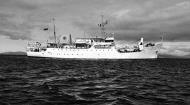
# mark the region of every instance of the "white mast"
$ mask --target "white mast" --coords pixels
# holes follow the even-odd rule
[[[53,18],[54,30],[54,40],[56,44],[57,42],[56,43],[56,38],[55,25],[55,19]]]
[[[103,36],[104,34],[104,29],[105,31],[103,20],[104,22],[103,17],[104,19],[104,15],[101,15],[102,20],[101,25],[101,32]]]
[[[97,25],[100,27],[100,28],[102,36],[106,35],[105,34],[105,25],[109,23],[108,22],[107,19],[104,23],[104,15],[101,15],[101,23]]]

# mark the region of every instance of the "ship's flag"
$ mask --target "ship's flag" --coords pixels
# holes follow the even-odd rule
[[[46,31],[49,29],[47,28],[42,29],[45,31]]]

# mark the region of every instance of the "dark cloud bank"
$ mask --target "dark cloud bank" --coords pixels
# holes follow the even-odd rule
[[[174,0],[173,1],[155,0],[156,1],[148,0],[143,1],[141,0],[127,0],[109,1],[105,0],[100,2],[101,1],[93,0],[94,1],[81,0],[80,2],[59,0],[52,1],[48,0],[45,2],[41,0],[37,1],[21,0],[0,0],[0,35],[9,37],[11,39],[16,40],[20,39],[25,40],[31,40],[33,39],[31,34],[35,28],[39,28],[45,24],[48,24],[48,19],[52,16],[67,17],[68,21],[73,27],[73,31],[76,27],[82,31],[92,31],[96,32],[98,30],[97,25],[98,24],[96,20],[97,16],[90,16],[93,15],[100,15],[101,13],[105,14],[105,19],[108,19],[110,24],[107,25],[107,32],[114,32],[116,39],[121,40],[135,40],[141,37],[145,37],[146,40],[159,40],[163,34],[166,40],[175,41],[190,41],[190,29],[189,31],[190,23],[190,2],[185,0],[180,1]],[[58,24],[65,24],[63,22]]]

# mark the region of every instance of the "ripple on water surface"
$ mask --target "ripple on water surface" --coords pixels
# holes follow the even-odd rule
[[[23,56],[0,56],[0,104],[5,105],[71,105],[75,104],[88,105],[144,105],[190,105],[190,64],[189,66],[190,60],[188,59],[176,59],[132,60],[65,60],[61,59],[39,58],[34,58]]]

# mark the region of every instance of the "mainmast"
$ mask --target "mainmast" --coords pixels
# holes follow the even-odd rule
[[[56,44],[57,42],[56,43],[56,38],[55,25],[55,19],[53,18],[54,30],[54,40]]]
[[[104,15],[101,15],[101,23],[97,25],[100,27],[100,28],[102,36],[106,35],[105,34],[105,25],[109,24],[108,23],[107,19],[105,22],[104,19]]]
[[[69,38],[69,43],[71,46],[72,42],[72,38],[70,33]]]
[[[101,25],[102,23],[101,32],[103,36],[105,32],[104,22],[103,24],[104,19],[103,21],[104,17],[104,15],[101,15],[102,20]]]

